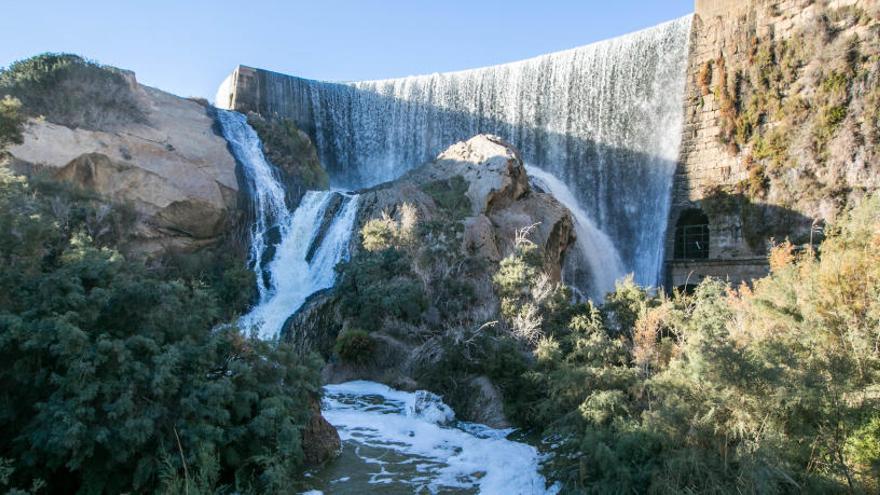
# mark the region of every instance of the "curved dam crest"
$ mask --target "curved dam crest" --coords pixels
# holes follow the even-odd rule
[[[428,160],[453,143],[481,133],[497,134],[519,148],[524,160],[564,180],[597,227],[611,238],[621,257],[625,271],[634,273],[639,284],[654,285],[659,281],[671,189],[681,138],[691,15],[646,30],[586,46],[508,64],[456,72],[349,83],[320,82],[266,71],[239,68],[218,91],[218,105],[289,118],[313,136],[321,159],[336,187],[359,188],[387,181]]]

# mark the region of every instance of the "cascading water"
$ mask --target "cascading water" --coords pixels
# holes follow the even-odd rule
[[[310,191],[304,197],[300,205],[290,217],[282,219],[280,224],[281,238],[274,258],[266,267],[271,277],[272,287],[253,309],[241,319],[243,328],[257,328],[260,338],[273,338],[279,334],[286,320],[300,308],[309,296],[318,291],[332,286],[335,281],[335,265],[346,255],[358,205],[357,197],[347,197],[328,227],[322,221],[337,193],[325,191],[320,192]],[[310,259],[309,254],[323,227],[328,230]]]
[[[480,425],[455,421],[453,411],[436,395],[422,391],[416,393],[400,392],[372,382],[352,382],[347,384],[326,386],[322,412],[339,431],[344,444],[340,460],[326,466],[324,473],[312,473],[305,481],[311,494],[320,494],[319,488],[337,493],[363,493],[380,485],[384,493],[442,492],[447,493],[557,493],[558,487],[548,488],[538,469],[540,458],[535,447],[506,439],[511,430],[496,430]],[[286,319],[300,308],[309,295],[334,283],[336,264],[345,257],[358,208],[358,196],[329,191],[307,193],[294,212],[286,207],[283,187],[263,154],[260,139],[242,114],[220,110],[218,121],[236,159],[241,163],[250,190],[255,218],[252,234],[251,264],[261,280],[264,272],[269,275],[261,284],[260,301],[240,322],[245,329],[255,328],[261,338],[276,338]],[[274,231],[281,242],[271,242]]]
[[[576,219],[580,255],[590,271],[589,295],[599,299],[622,273],[635,272],[638,283],[654,284],[659,280],[671,185],[681,135],[682,113],[691,17],[687,17],[651,29],[596,44],[515,63],[461,72],[346,84],[325,83],[258,71],[258,112],[291,118],[314,136],[321,159],[336,186],[355,188],[394,179],[454,143],[484,132],[502,136],[520,149],[533,178],[568,207]],[[505,439],[509,432],[453,421],[452,412],[437,399],[421,410],[411,406],[419,397],[365,381],[327,387],[323,414],[340,430],[343,441],[342,458],[311,478],[318,488],[338,493],[362,493],[380,484],[386,493],[438,492],[451,493],[548,493],[538,469],[539,456],[533,447]],[[262,337],[276,337],[284,322],[313,292],[333,284],[334,265],[346,255],[359,198],[331,192],[309,192],[294,213],[285,206],[283,188],[262,153],[260,141],[241,114],[220,111],[219,121],[237,159],[243,164],[251,192],[255,216],[251,262],[260,279],[260,302],[242,321],[257,328]],[[217,106],[228,107],[231,78],[218,93]]]
[[[358,208],[358,197],[331,191],[311,191],[306,193],[296,211],[290,211],[285,202],[285,191],[272,166],[265,158],[259,138],[243,114],[219,110],[218,120],[235,157],[242,164],[250,191],[254,216],[250,254],[250,262],[258,278],[259,302],[239,323],[246,329],[254,329],[261,338],[274,338],[278,336],[285,321],[298,310],[311,294],[334,285],[336,264],[347,255],[349,242]],[[272,243],[273,236],[278,238],[278,242]]]
[[[585,288],[586,295],[593,300],[601,302],[605,294],[614,290],[615,284],[626,273],[619,254],[610,238],[598,229],[592,220],[582,208],[567,185],[551,174],[536,167],[527,165],[527,171],[535,185],[550,193],[560,202],[570,210],[574,218],[577,241],[577,248],[573,255],[567,257],[563,273],[564,281],[572,287]],[[589,268],[585,273],[583,267]]]
[[[396,178],[409,168],[428,160],[450,145],[479,133],[492,133],[507,139],[520,149],[525,161],[553,174],[567,185],[596,227],[609,236],[619,252],[626,272],[634,272],[639,283],[650,285],[658,283],[673,175],[680,145],[691,16],[639,32],[579,48],[509,64],[459,72],[345,84],[324,83],[259,70],[259,111],[289,117],[314,135],[320,155],[335,184],[356,188]]]

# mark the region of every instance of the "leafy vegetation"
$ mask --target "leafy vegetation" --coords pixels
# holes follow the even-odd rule
[[[341,264],[338,268],[342,275],[341,279],[337,285],[343,316],[351,319],[354,324],[367,331],[378,331],[387,317],[413,323],[419,321],[423,312],[427,307],[427,300],[422,285],[416,280],[407,253],[394,248],[388,248],[376,252],[365,251],[357,254],[348,262]]]
[[[109,66],[103,66],[73,54],[46,53],[14,63],[0,72],[0,95],[9,95],[18,99],[22,104],[22,112],[31,117],[43,117],[57,124],[94,130],[111,128],[117,125],[132,122],[146,122],[146,115],[139,103],[134,84],[123,71]]]
[[[226,246],[214,252],[176,255],[150,263],[128,259],[115,248],[128,236],[132,220],[124,205],[108,206],[81,192],[50,181],[28,181],[0,167],[0,356],[4,361],[0,381],[0,485],[14,493],[144,493],[282,492],[299,476],[302,460],[301,429],[307,424],[320,384],[316,359],[297,355],[290,346],[251,339],[222,324],[244,309],[253,290],[253,278]]]
[[[438,208],[451,220],[460,220],[469,215],[471,211],[471,204],[469,199],[466,195],[468,187],[468,183],[463,176],[457,175],[449,179],[433,181],[423,185],[422,190],[430,195]]]
[[[367,364],[373,359],[376,348],[375,340],[366,332],[362,330],[352,329],[340,334],[337,338],[334,350],[337,355],[345,362],[352,364],[359,365]]]
[[[461,253],[463,221],[470,211],[470,203],[466,195],[467,183],[461,175],[450,179],[432,182],[421,188],[434,200],[436,209],[430,219],[420,218],[416,207],[407,203],[400,204],[393,213],[386,211],[379,217],[366,221],[360,231],[362,249],[337,268],[341,276],[336,289],[343,316],[357,328],[370,332],[380,330],[389,321],[412,325],[426,323],[426,313],[434,313],[432,326],[439,327],[438,317],[449,319],[457,318],[473,306],[474,288],[468,279],[455,276],[474,268],[472,259]]]
[[[7,95],[0,100],[0,152],[10,145],[22,143],[22,136],[21,129],[24,123],[25,118],[21,111],[21,104],[19,100]]]
[[[248,122],[260,136],[266,156],[270,162],[281,169],[288,177],[289,187],[298,190],[301,194],[308,190],[321,190],[329,188],[329,177],[321,165],[315,148],[308,136],[304,133],[289,119],[267,119],[255,113],[249,113]]]
[[[880,196],[867,200],[831,229],[818,251],[793,252],[791,243],[778,246],[771,254],[772,274],[753,286],[734,289],[718,281],[707,280],[692,294],[654,295],[625,280],[602,306],[561,304],[546,307],[537,321],[538,342],[530,346],[531,358],[509,368],[520,371],[502,381],[509,414],[521,423],[541,429],[556,447],[548,468],[552,477],[563,481],[565,493],[875,493],[880,487],[880,394],[880,350]],[[521,304],[536,303],[525,287],[535,286],[539,272],[510,267],[525,260],[521,251],[499,271],[496,281],[501,292],[521,294]]]

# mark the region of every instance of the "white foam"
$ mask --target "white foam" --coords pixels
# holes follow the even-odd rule
[[[308,191],[294,212],[288,208],[284,186],[278,178],[276,169],[264,156],[260,139],[243,114],[218,110],[218,121],[235,157],[242,165],[249,186],[254,218],[251,235],[250,262],[257,277],[259,303],[238,322],[246,330],[254,329],[260,338],[271,339],[278,336],[285,321],[301,307],[309,296],[334,284],[336,275],[335,266],[348,255],[350,238],[358,208],[358,196],[329,191]],[[324,225],[324,217],[328,207],[339,194],[345,195],[344,204],[335,214],[312,258],[307,259],[310,247]],[[267,263],[264,259],[271,242],[271,233],[277,231],[281,241],[275,248],[274,256]]]
[[[547,488],[545,479],[539,472],[540,455],[535,447],[505,439],[509,431],[494,435],[485,434],[491,428],[483,427],[483,435],[476,435],[459,427],[443,426],[434,421],[439,417],[433,412],[427,415],[416,412],[412,406],[418,402],[417,396],[430,397],[423,394],[398,391],[377,383],[362,381],[356,381],[337,385],[326,385],[323,412],[326,419],[338,429],[343,442],[351,442],[363,448],[357,451],[362,460],[376,464],[379,468],[370,481],[375,484],[406,483],[413,485],[413,491],[426,490],[432,493],[443,489],[476,489],[485,494],[536,494],[557,493],[558,487]],[[383,452],[392,451],[408,458],[400,463],[415,464],[418,475],[403,479],[398,475],[392,462],[370,455],[376,448]],[[431,397],[432,411],[452,411],[443,402],[436,403]]]
[[[281,227],[282,239],[276,250],[275,258],[266,267],[271,276],[272,288],[251,311],[240,320],[243,328],[256,327],[261,338],[274,338],[279,334],[285,321],[302,306],[308,297],[319,290],[331,287],[336,279],[335,265],[347,255],[349,241],[358,207],[358,197],[351,197],[335,216],[312,259],[307,261],[308,251],[322,225],[322,218],[335,193],[309,191],[293,215],[285,219]]]

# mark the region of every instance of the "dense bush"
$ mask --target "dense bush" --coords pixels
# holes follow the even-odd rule
[[[427,307],[427,302],[423,287],[413,277],[410,266],[411,262],[407,254],[397,249],[389,248],[376,252],[363,251],[354,256],[350,261],[340,264],[339,269],[341,277],[337,287],[343,316],[352,319],[356,325],[368,331],[379,330],[385,318],[395,318],[408,322],[417,322]]]
[[[307,135],[303,132],[290,120],[277,118],[267,119],[255,113],[249,113],[248,122],[259,135],[266,155],[270,162],[281,169],[288,176],[289,186],[301,191],[325,189],[329,187],[329,178],[319,161],[315,147]]]
[[[362,248],[350,260],[342,263],[337,268],[341,276],[337,288],[343,317],[350,319],[356,327],[372,332],[380,329],[386,320],[397,320],[408,323],[418,323],[429,304],[425,288],[414,272],[413,254],[416,250],[415,242],[417,237],[418,217],[414,207],[405,203],[400,206],[396,219],[386,212],[379,218],[368,220],[360,230]]]
[[[551,330],[540,320],[543,337],[533,348],[533,363],[503,390],[516,420],[541,428],[557,447],[548,468],[552,476],[563,481],[566,493],[875,493],[880,487],[880,395],[880,349],[880,196],[866,202],[830,231],[818,252],[793,253],[790,243],[777,247],[771,255],[772,274],[749,288],[735,290],[718,281],[706,280],[692,296],[680,294],[670,298],[648,293],[626,280],[600,309],[589,305],[567,310],[567,326]],[[521,285],[498,285],[503,292]]]
[[[334,347],[334,351],[344,362],[357,365],[362,365],[367,364],[373,360],[376,349],[376,344],[372,337],[366,332],[362,330],[353,329],[342,333],[338,336]]]
[[[131,81],[118,69],[89,61],[75,55],[47,53],[14,63],[0,72],[0,96],[10,95],[20,100],[27,115],[34,117],[44,116],[49,121],[63,125],[95,130],[111,128],[117,125],[133,122],[146,122],[146,114],[142,109]]]
[[[471,203],[466,194],[469,186],[467,181],[463,176],[457,175],[449,179],[433,181],[422,186],[422,190],[431,196],[439,210],[444,213],[452,220],[459,220],[471,214]]]
[[[21,104],[19,100],[7,95],[5,96],[0,95],[0,152],[10,145],[15,144],[20,144],[22,140],[21,128],[25,118],[21,111]]]
[[[501,314],[511,335],[526,344],[536,344],[542,337],[555,335],[566,322],[572,307],[567,303],[571,298],[569,290],[562,285],[552,283],[549,276],[543,273],[544,262],[543,255],[538,246],[528,239],[529,228],[524,228],[516,236],[514,252],[502,260],[493,280],[496,292],[501,302]]]
[[[287,344],[270,344],[247,338],[234,329],[218,326],[244,307],[241,286],[253,282],[241,273],[215,265],[219,255],[202,253],[211,261],[184,255],[156,267],[129,260],[112,247],[120,240],[117,234],[102,234],[97,241],[88,232],[117,232],[109,223],[113,212],[95,213],[106,206],[46,184],[38,188],[0,168],[0,356],[4,363],[0,373],[0,481],[6,488],[39,485],[54,493],[186,492],[211,494],[218,490],[281,492],[296,478],[302,457],[300,431],[310,418],[310,405],[319,389],[318,363],[298,356]]]
[[[404,249],[411,249],[416,236],[416,228],[418,224],[418,217],[415,208],[407,202],[400,206],[399,220],[395,220],[385,211],[381,218],[368,220],[361,229],[362,247],[368,251],[373,252],[380,251],[391,248]]]

